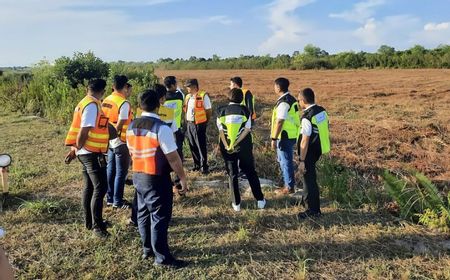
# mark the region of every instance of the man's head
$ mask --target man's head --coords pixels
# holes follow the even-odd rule
[[[231,89],[236,88],[242,88],[243,83],[241,78],[239,77],[234,77],[230,79],[230,84],[229,88]]]
[[[298,97],[299,102],[300,106],[304,109],[310,105],[315,104],[315,96],[314,91],[310,88],[306,88],[302,90],[301,90]]]
[[[129,88],[130,84],[128,82],[128,78],[124,75],[115,75],[113,79],[113,89],[114,91],[119,92],[126,95],[127,96],[129,96]]]
[[[160,84],[155,84],[154,89],[154,90],[157,94],[159,98],[161,106],[162,105],[163,105],[166,100],[166,98],[167,90],[165,86]]]
[[[160,106],[160,100],[158,95],[155,90],[149,89],[142,92],[139,96],[139,104],[141,109],[145,112],[157,112]]]
[[[243,93],[241,89],[239,88],[234,88],[230,90],[228,96],[229,101],[231,102],[240,104],[242,102],[243,98]]]
[[[283,94],[289,91],[289,80],[283,77],[279,77],[281,78],[277,78],[274,82],[274,89],[275,93],[279,94]]]
[[[196,79],[188,79],[185,84],[185,86],[187,89],[189,94],[194,94],[198,92],[199,88],[198,80]]]
[[[90,80],[87,87],[87,91],[88,95],[90,95],[98,99],[101,99],[105,92],[106,82],[104,79],[93,79],[91,80]]]
[[[174,76],[168,76],[164,78],[164,84],[168,91],[175,91],[177,88],[177,84],[176,77]]]

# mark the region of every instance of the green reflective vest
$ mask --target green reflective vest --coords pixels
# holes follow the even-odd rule
[[[252,93],[251,100],[251,104],[247,104],[247,99],[246,97],[249,92],[249,90],[244,88],[241,88],[241,89],[243,93],[243,99],[241,103],[242,106],[243,104],[246,108],[247,107],[251,114],[251,119],[254,120],[256,119],[255,103],[255,99],[253,94]]]
[[[312,136],[311,134],[310,139],[311,151],[315,148],[320,148],[320,153],[323,154],[329,153],[331,149],[328,114],[322,106],[315,105],[304,112],[302,119],[305,118],[311,122],[312,126]],[[301,140],[301,134],[300,137]]]
[[[289,104],[290,108],[289,109],[287,118],[284,120],[281,132],[277,138],[280,139],[297,139],[299,134],[300,125],[299,106],[297,101],[291,94],[286,94],[279,99],[273,111],[271,125],[271,137],[275,138],[274,134],[275,132],[277,121],[277,109],[280,103],[284,102]]]
[[[227,142],[230,147],[233,146],[236,141],[244,130],[250,114],[247,108],[243,105],[237,104],[232,103],[222,109],[218,117],[219,121],[222,126]]]
[[[166,96],[166,100],[164,104],[164,106],[173,110],[174,112],[174,116],[176,123],[177,128],[179,129],[182,125],[182,118],[184,101],[184,97],[182,93],[178,91],[174,92],[168,92]]]

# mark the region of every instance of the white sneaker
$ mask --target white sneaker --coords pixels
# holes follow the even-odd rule
[[[266,200],[264,199],[262,200],[257,201],[257,207],[260,209],[264,209],[266,204]]]
[[[240,210],[240,204],[236,205],[233,203],[232,202],[232,206],[234,210],[234,211],[239,212]]]

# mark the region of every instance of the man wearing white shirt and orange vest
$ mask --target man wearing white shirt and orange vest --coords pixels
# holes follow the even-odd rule
[[[155,255],[154,265],[161,266],[180,267],[185,266],[185,262],[175,259],[170,252],[168,244],[168,229],[172,214],[173,195],[170,175],[171,169],[179,176],[183,194],[187,189],[186,176],[177,150],[177,146],[171,129],[165,122],[161,120],[158,114],[161,98],[154,90],[147,90],[140,95],[140,105],[143,112],[140,118],[135,119],[130,125],[127,131],[127,142],[132,158],[133,181],[137,191],[138,207],[137,217],[139,230],[143,245],[143,260]]]
[[[83,167],[84,188],[83,197],[83,206],[85,214],[85,225],[87,229],[93,230],[94,234],[100,237],[108,237],[106,226],[102,219],[103,201],[107,188],[106,162],[104,154],[108,149],[109,134],[108,131],[108,119],[104,114],[101,107],[101,99],[105,92],[106,81],[102,79],[94,79],[89,82],[86,96],[78,104],[75,109],[73,120],[65,141],[65,145],[70,146],[77,156]]]
[[[126,131],[130,122],[132,121],[132,112],[130,103],[127,99],[131,94],[131,86],[128,82],[128,78],[123,75],[115,75],[113,82],[113,93],[104,99],[102,106],[103,111],[108,118],[110,123],[115,127],[118,137],[114,139],[110,140],[110,145],[108,150],[107,171],[108,180],[107,201],[107,205],[116,208],[129,209],[129,204],[124,202],[123,198],[125,182],[128,172],[130,161],[129,151],[126,144]]]
[[[200,171],[204,174],[209,174],[209,169],[207,161],[207,141],[206,134],[207,126],[212,114],[212,106],[210,98],[206,92],[199,89],[199,85],[197,79],[188,79],[185,85],[188,89],[188,93],[185,99],[184,110],[186,114],[187,130],[187,135],[194,163],[193,171]]]

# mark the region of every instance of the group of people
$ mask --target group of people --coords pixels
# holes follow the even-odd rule
[[[174,192],[183,195],[189,190],[183,163],[183,145],[186,133],[194,165],[192,171],[209,174],[207,151],[207,125],[211,122],[213,111],[210,95],[200,87],[197,79],[188,79],[184,85],[188,91],[186,95],[179,89],[175,76],[164,77],[164,85],[158,84],[138,95],[139,107],[134,113],[128,99],[132,93],[132,86],[125,75],[118,75],[114,77],[112,94],[103,99],[106,89],[106,80],[94,79],[88,83],[86,95],[75,108],[73,120],[65,141],[66,145],[72,148],[66,160],[77,158],[81,162],[84,181],[83,202],[86,228],[99,237],[108,237],[107,225],[102,217],[104,196],[107,205],[117,209],[132,208],[131,222],[138,226],[143,245],[143,258],[155,257],[154,265],[162,266],[183,267],[186,263],[173,257],[169,249],[167,235],[171,217]],[[328,116],[325,109],[315,104],[315,94],[311,88],[302,89],[297,98],[289,92],[289,79],[279,78],[274,81],[274,91],[279,97],[273,111],[271,130],[271,146],[276,151],[283,178],[283,187],[276,191],[281,195],[287,195],[295,192],[294,150],[297,146],[299,160],[298,169],[303,175],[303,201],[307,210],[298,214],[299,219],[319,217],[321,213],[315,165],[321,155],[330,151]],[[232,77],[230,81],[228,97],[229,103],[217,110],[216,126],[219,132],[219,146],[228,176],[233,211],[240,211],[241,199],[239,188],[239,174],[243,172],[248,180],[259,209],[265,208],[266,202],[255,167],[251,131],[256,119],[255,100],[251,91],[244,88],[241,77]],[[132,181],[136,189],[132,205],[123,199],[125,183],[130,165],[133,173]],[[172,180],[171,172],[176,173]]]

